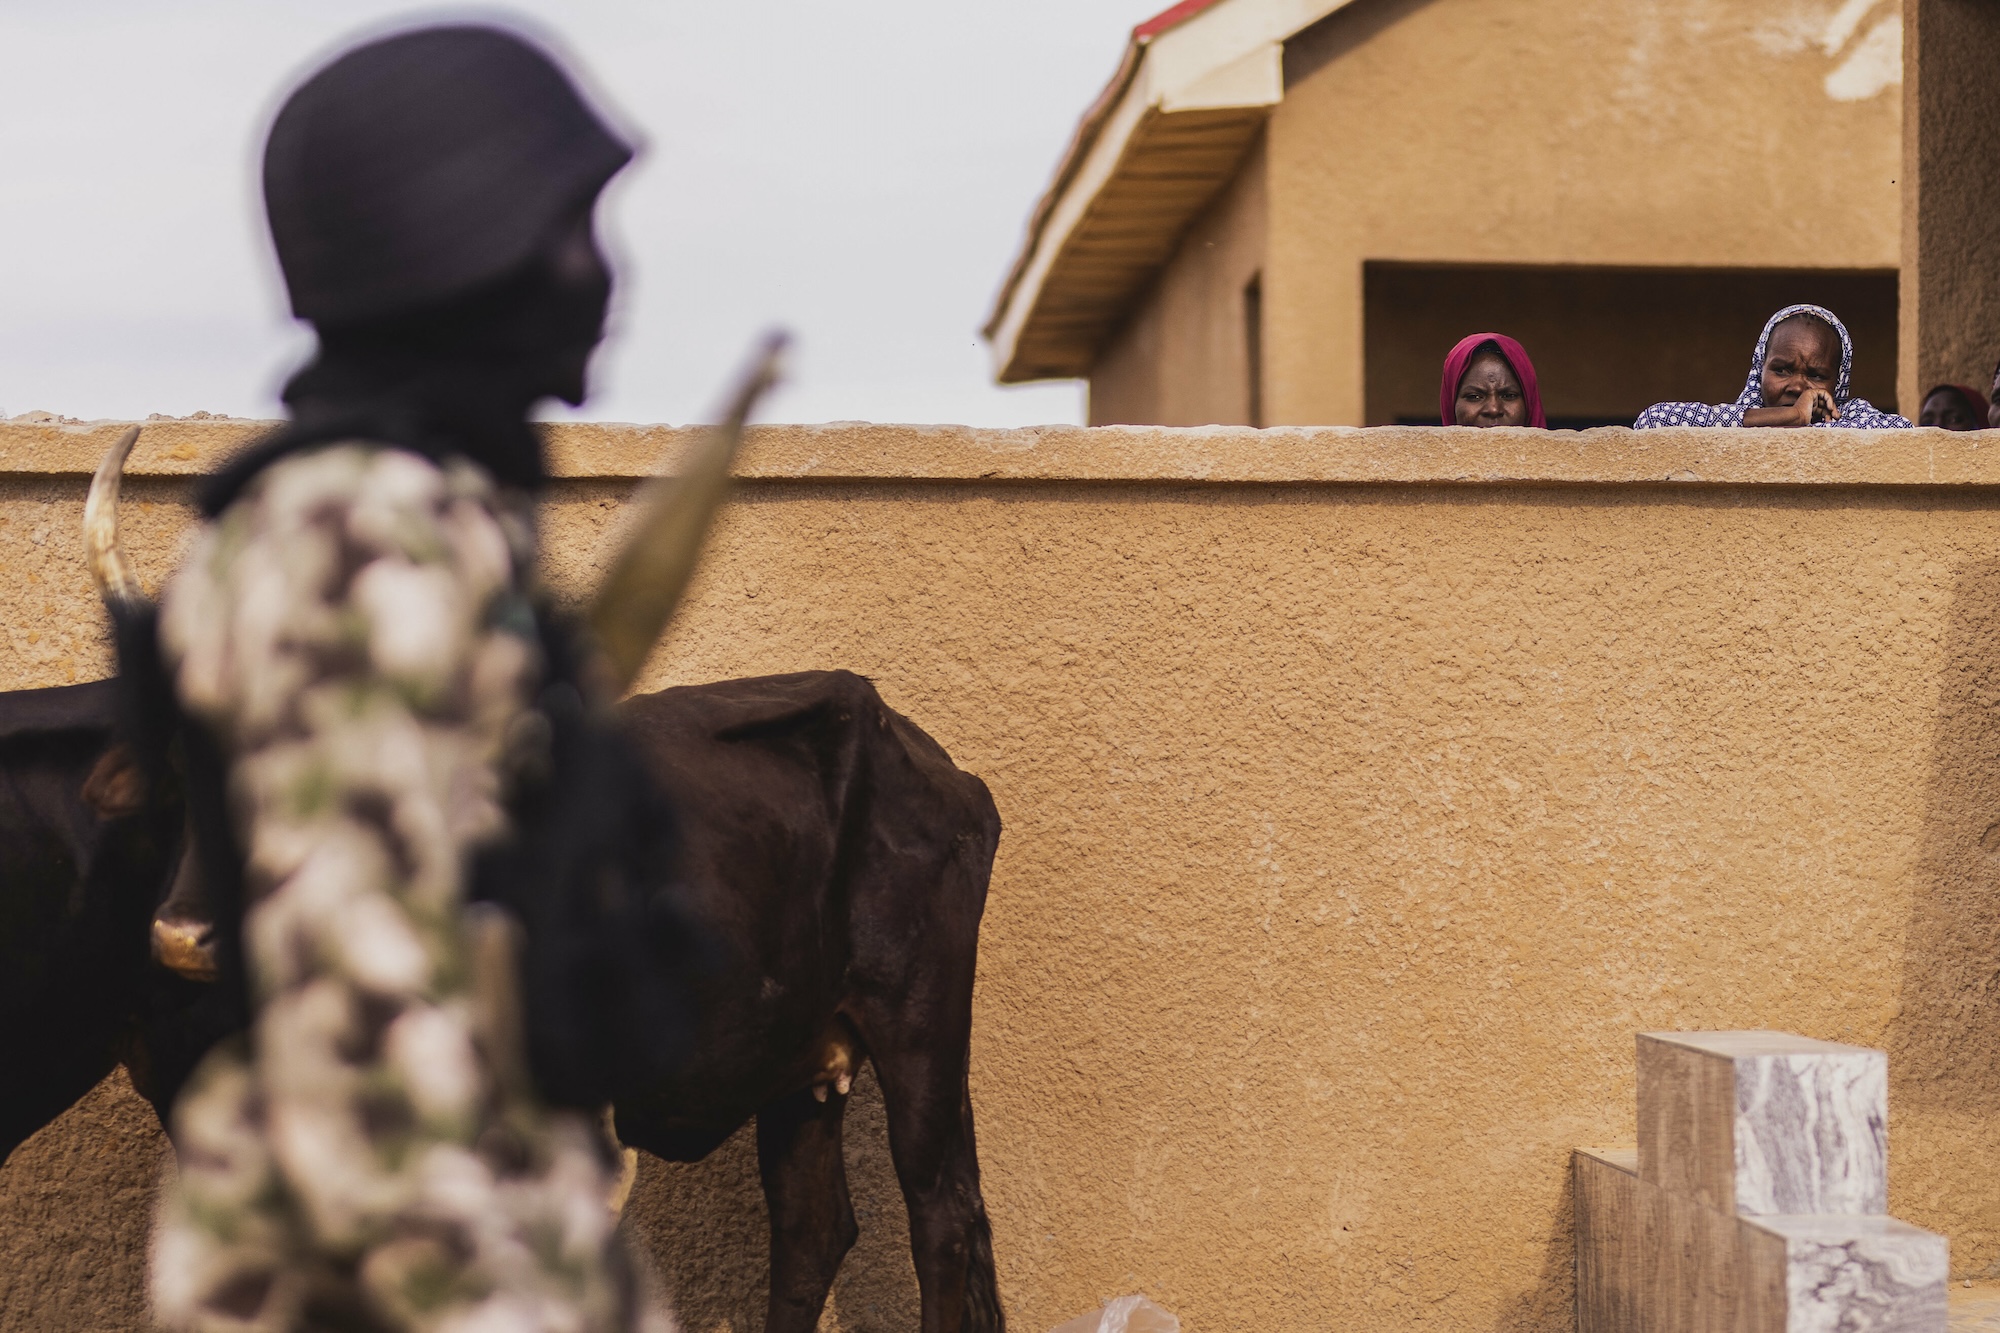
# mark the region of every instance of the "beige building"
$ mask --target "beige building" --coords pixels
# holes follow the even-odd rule
[[[1810,299],[1838,310],[1857,335],[1856,391],[1883,405],[1897,403],[1898,269],[1902,254],[1903,11],[1889,0],[1187,0],[1137,28],[1119,71],[1083,120],[1034,219],[987,328],[1000,381],[1088,377],[1091,424],[1378,424],[1435,421],[1439,363],[1458,336],[1492,328],[1520,337],[1535,358],[1554,425],[1624,422],[1656,399],[1734,397],[1761,321],[1781,304]]]

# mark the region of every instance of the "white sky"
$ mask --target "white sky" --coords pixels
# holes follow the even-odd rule
[[[529,15],[564,42],[598,92],[648,144],[600,210],[622,284],[586,417],[675,422],[702,418],[757,329],[781,322],[798,336],[791,380],[763,414],[782,421],[857,419],[1011,425],[1082,420],[1078,384],[995,388],[978,328],[1075,121],[1113,71],[1129,29],[1167,0],[526,0],[499,11]],[[476,13],[361,0],[0,0],[0,414],[39,410],[86,418],[207,412],[276,416],[276,390],[310,343],[286,313],[261,220],[254,167],[264,125],[290,83],[343,39],[405,16]]]

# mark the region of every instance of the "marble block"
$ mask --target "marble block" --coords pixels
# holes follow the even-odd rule
[[[1758,1326],[1784,1329],[1784,1333],[1946,1333],[1948,1313],[1949,1254],[1947,1238],[1887,1217],[1823,1215],[1743,1218],[1738,1266],[1740,1286],[1767,1307],[1782,1288],[1784,1316],[1782,1324],[1768,1320]]]
[[[1575,1152],[1577,1327],[1579,1333],[1946,1333],[1948,1246],[1945,1238],[1885,1217],[1838,1215],[1803,1217],[1747,1217],[1717,1210],[1641,1179],[1635,1151],[1586,1149]]]
[[[1648,1182],[1717,1210],[1745,1215],[1877,1215],[1887,1212],[1887,1061],[1882,1051],[1767,1031],[1638,1034],[1639,1175]]]

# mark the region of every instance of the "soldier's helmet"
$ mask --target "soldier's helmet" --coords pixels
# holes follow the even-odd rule
[[[358,324],[430,307],[502,278],[524,265],[632,157],[632,147],[607,125],[548,51],[519,33],[477,23],[409,30],[352,48],[308,78],[286,101],[272,124],[264,155],[263,185],[270,228],[295,314],[322,327]]]

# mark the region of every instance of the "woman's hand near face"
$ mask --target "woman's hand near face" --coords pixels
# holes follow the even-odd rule
[[[1795,316],[1773,329],[1762,374],[1763,406],[1745,410],[1743,426],[1803,427],[1840,418],[1831,388],[1842,364],[1842,346],[1834,329],[1809,316]]]
[[[1809,388],[1802,392],[1793,404],[1747,409],[1742,423],[1746,426],[1803,427],[1840,418],[1840,413],[1831,393],[1823,388]]]

